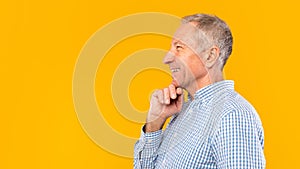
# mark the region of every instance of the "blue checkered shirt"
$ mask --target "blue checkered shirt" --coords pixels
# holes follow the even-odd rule
[[[182,111],[172,117],[166,129],[150,133],[141,132],[141,136],[135,145],[134,154],[134,169],[140,169],[156,168],[159,169],[258,169],[265,168],[266,163],[263,151],[264,147],[264,134],[262,124],[256,110],[240,95],[234,89],[234,82],[225,80],[205,87],[196,92],[193,100],[189,99],[183,106]]]

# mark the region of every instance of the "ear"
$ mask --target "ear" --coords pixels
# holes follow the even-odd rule
[[[206,63],[205,61],[206,64],[205,64],[207,68],[211,68],[217,63],[219,56],[220,51],[219,47],[215,46],[211,47],[210,49],[208,49],[206,54],[207,54],[205,59]]]

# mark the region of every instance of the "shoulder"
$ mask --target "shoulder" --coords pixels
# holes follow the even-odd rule
[[[256,117],[257,116],[257,112],[256,110],[251,103],[238,93],[234,91],[234,92],[227,93],[222,95],[222,96],[215,99],[216,104],[215,102],[214,110],[213,112],[218,114],[222,119],[230,114],[235,114],[243,116],[252,116]]]
[[[223,96],[216,99],[216,103],[213,109],[212,114],[213,114],[215,131],[217,130],[219,131],[227,127],[231,126],[231,127],[240,125],[240,128],[245,127],[250,127],[256,130],[258,130],[262,132],[262,124],[258,114],[256,110],[252,105],[251,103],[246,100],[243,96],[236,92],[231,92],[229,93],[223,95]]]

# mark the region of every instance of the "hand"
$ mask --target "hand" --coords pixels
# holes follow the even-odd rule
[[[146,121],[145,132],[153,132],[161,129],[167,119],[168,118],[177,113],[181,110],[183,102],[183,89],[178,87],[177,89],[174,84],[170,84],[169,86],[161,90],[157,90],[152,94],[150,102],[150,107]]]

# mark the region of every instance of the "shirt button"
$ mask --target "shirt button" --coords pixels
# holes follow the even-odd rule
[[[148,143],[151,143],[152,141],[152,139],[150,139],[149,138]]]

